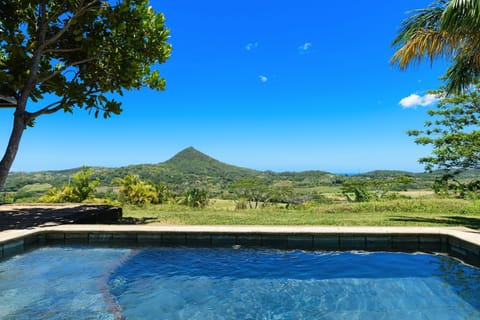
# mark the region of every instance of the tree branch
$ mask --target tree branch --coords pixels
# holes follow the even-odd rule
[[[29,112],[28,114],[30,119],[34,119],[41,115],[50,114],[52,114],[63,109],[64,109],[65,104],[72,103],[74,102],[72,101],[66,97],[64,97],[60,100],[52,103],[46,106],[45,107],[34,112]],[[98,89],[96,89],[90,88],[87,92],[88,95],[99,93],[102,91]],[[106,109],[100,107],[96,107],[96,109],[105,111]]]
[[[67,2],[68,1],[63,1],[59,6],[60,10],[53,14],[47,19],[47,23],[50,23],[57,19],[60,15],[61,15],[65,12],[61,9]]]
[[[76,52],[81,51],[81,48],[73,48],[71,49],[51,49],[43,51],[46,53],[65,53]]]
[[[42,47],[42,50],[46,47],[56,42],[70,27],[75,21],[75,20],[89,10],[91,6],[92,6],[100,0],[93,0],[84,6],[79,8],[78,11],[74,12],[72,17],[70,17],[70,18],[60,31],[49,39],[45,41]]]
[[[50,104],[43,108],[35,112],[31,113],[29,113],[29,118],[34,119],[41,115],[46,114],[51,114],[56,112],[62,109],[64,104],[68,101],[65,97],[60,100]]]
[[[58,69],[51,74],[42,79],[39,79],[37,83],[42,83],[47,81],[60,74],[64,71],[70,67],[81,64],[86,63],[92,61],[96,59],[96,57],[91,57],[79,61],[73,62],[59,69]]]
[[[37,83],[37,79],[36,79],[38,68],[42,54],[42,44],[44,43],[47,31],[46,14],[46,5],[45,1],[41,1],[39,9],[40,21],[37,27],[38,31],[38,45],[35,50],[33,54],[30,66],[30,72],[22,91],[17,106],[17,110],[24,111],[28,97],[29,97],[31,92]]]

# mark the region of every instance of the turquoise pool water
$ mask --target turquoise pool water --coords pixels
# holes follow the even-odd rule
[[[480,270],[463,264],[449,257],[429,254],[289,251],[256,249],[188,248],[146,248],[140,249],[76,247],[62,246],[42,248],[10,258],[0,264],[0,319],[9,319],[370,319],[480,319]]]

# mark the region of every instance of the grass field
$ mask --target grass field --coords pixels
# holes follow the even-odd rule
[[[318,225],[341,226],[462,226],[476,229],[480,229],[480,201],[473,201],[454,199],[426,199],[408,199],[359,203],[347,203],[321,204],[303,208],[289,209],[272,207],[259,209],[235,210],[233,202],[224,200],[217,200],[211,205],[203,209],[194,209],[177,205],[157,205],[140,208],[136,207],[124,207],[124,223],[145,223],[195,225]]]

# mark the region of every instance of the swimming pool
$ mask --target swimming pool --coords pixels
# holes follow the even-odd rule
[[[150,247],[134,248],[121,247],[117,248],[61,245],[44,247],[11,257],[0,264],[0,318],[7,319],[271,319],[480,319],[480,270],[443,255],[372,252],[311,251],[267,249],[229,248]]]

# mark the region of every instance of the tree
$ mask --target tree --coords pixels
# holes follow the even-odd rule
[[[367,189],[367,181],[350,180],[348,181],[344,181],[341,188],[342,194],[346,197],[348,201],[353,202],[366,202],[371,201],[372,195]]]
[[[440,98],[435,109],[428,110],[428,114],[432,117],[432,121],[425,121],[425,130],[409,130],[408,134],[416,137],[415,142],[421,145],[427,145],[432,147],[432,155],[419,159],[419,162],[424,164],[427,171],[431,171],[435,169],[444,169],[445,173],[441,179],[436,182],[436,188],[440,190],[442,185],[447,188],[454,188],[447,183],[461,172],[470,169],[480,169],[480,83],[478,82],[470,86],[469,90],[459,94],[447,95],[447,89],[443,88],[431,92]],[[480,189],[478,180],[470,182],[468,187],[455,179],[456,189],[463,190],[475,191]]]
[[[451,58],[452,62],[445,75],[447,80],[446,89],[447,93],[458,93],[467,88],[480,74],[480,2],[476,0],[437,0],[426,8],[413,11],[413,15],[403,21],[399,32],[392,45],[399,48],[391,59],[391,63],[398,64],[402,70],[413,62],[419,62],[426,57],[432,61],[440,58]]]
[[[98,179],[92,180],[90,179],[93,174],[93,170],[87,166],[83,166],[81,171],[73,174],[71,183],[65,185],[60,189],[54,188],[48,191],[45,195],[40,198],[40,201],[45,202],[55,202],[53,203],[70,202],[79,203],[91,198],[93,198],[96,188],[100,183]]]
[[[13,127],[5,153],[0,163],[0,191],[3,187],[9,171],[17,153],[23,132],[29,126],[33,126],[35,121],[39,116],[62,111],[72,113],[75,107],[86,110],[97,118],[101,113],[105,119],[121,112],[121,103],[113,99],[113,94],[123,95],[124,90],[138,89],[144,87],[159,90],[164,90],[165,81],[159,74],[156,64],[165,62],[171,52],[171,46],[167,42],[169,31],[165,28],[163,15],[152,10],[147,0],[119,0],[116,5],[110,5],[108,1],[94,0],[38,0],[34,1],[10,0],[0,2],[0,100],[9,102],[14,109]],[[41,105],[40,100],[47,95],[53,103]],[[32,102],[36,103],[32,111],[26,107]]]
[[[255,178],[245,178],[241,179],[235,183],[231,184],[230,187],[234,192],[238,198],[247,200],[249,205],[250,209],[257,208],[260,202],[263,202],[264,207],[272,199],[273,195],[271,188],[267,185],[266,181],[259,178],[253,177]]]
[[[399,177],[384,179],[372,179],[360,180],[356,179],[344,181],[341,188],[342,194],[351,202],[367,202],[373,199],[379,200],[385,198],[389,192],[400,189],[413,182],[413,178],[405,176],[399,176]]]

